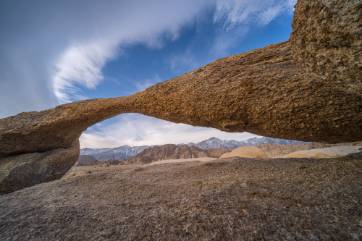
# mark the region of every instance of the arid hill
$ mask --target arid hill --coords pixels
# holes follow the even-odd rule
[[[335,158],[347,156],[351,154],[362,152],[362,142],[356,142],[354,143],[347,143],[330,145],[318,143],[307,143],[295,145],[273,145],[269,144],[265,145],[249,146],[245,146],[234,149],[221,155],[220,158],[240,157],[245,158],[287,158],[313,158],[317,159],[322,158]]]
[[[224,153],[223,155],[219,156],[220,158],[233,157],[257,158],[272,158],[281,157],[290,153],[298,151],[302,151],[331,146],[330,144],[316,143],[303,143],[299,144],[282,145],[278,144],[261,144],[253,146],[243,146]]]
[[[192,158],[207,157],[209,156],[206,150],[203,150],[194,146],[182,145],[166,144],[168,145],[154,146],[146,149],[134,157],[127,161],[127,163],[149,163],[155,161],[173,159],[183,159]]]
[[[257,147],[258,147],[267,153],[268,157],[280,157],[287,154],[297,151],[301,151],[319,148],[322,148],[332,146],[331,144],[319,143],[315,143],[310,143],[295,144],[287,145],[269,144],[265,144],[257,145]]]
[[[249,158],[259,158],[257,159],[267,158],[268,156],[268,154],[260,148],[259,148],[255,146],[243,146],[245,147],[240,147],[233,150],[229,152],[223,154],[220,158],[240,157]]]
[[[201,68],[156,85],[134,95],[125,97],[89,100],[60,106],[56,108],[40,112],[29,112],[6,118],[0,120],[0,192],[8,192],[39,183],[56,179],[63,175],[78,159],[79,149],[78,138],[85,129],[98,122],[116,115],[129,112],[140,113],[175,122],[216,128],[227,131],[247,131],[266,136],[311,141],[336,143],[362,140],[362,55],[361,24],[362,14],[360,1],[330,0],[298,0],[293,23],[293,32],[289,41],[218,60]]]
[[[283,156],[281,157],[284,158],[335,158],[352,154],[362,152],[362,145],[354,145],[356,146],[351,145],[345,146],[347,145],[341,146],[336,146],[325,148],[319,148],[308,150],[300,151],[296,151]]]
[[[91,156],[87,155],[80,155],[80,156],[77,163],[78,166],[82,166],[95,165],[100,164],[100,162],[98,160]]]

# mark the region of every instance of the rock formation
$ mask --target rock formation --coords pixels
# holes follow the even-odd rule
[[[60,178],[72,167],[79,156],[79,143],[77,140],[71,147],[65,148],[58,148],[53,150],[42,152],[38,152],[9,156],[5,157],[0,160],[0,193],[8,193],[25,187],[30,186],[43,182],[51,181]]]
[[[158,84],[132,96],[107,99],[98,99],[69,104],[45,111],[24,113],[0,120],[0,181],[12,172],[6,163],[10,160],[17,163],[22,154],[39,155],[44,152],[50,154],[61,149],[73,148],[74,144],[86,128],[102,120],[127,112],[141,113],[167,120],[200,126],[212,127],[227,131],[246,131],[265,136],[312,141],[335,142],[362,141],[362,40],[361,36],[362,6],[361,1],[328,0],[298,0],[293,24],[294,30],[290,41],[250,52],[222,59],[174,79]],[[68,162],[78,160],[69,158],[65,161],[53,159],[59,166],[68,167]],[[7,190],[7,183],[0,182],[1,190]],[[22,185],[28,186],[45,180],[38,179],[30,184]],[[53,175],[54,180],[60,175]]]

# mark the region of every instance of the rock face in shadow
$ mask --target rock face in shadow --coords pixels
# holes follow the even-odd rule
[[[79,143],[77,140],[70,148],[60,148],[40,153],[31,153],[5,157],[0,159],[0,194],[12,192],[22,188],[32,186],[40,183],[54,180],[62,177],[74,164],[74,159],[77,159],[79,155]]]
[[[362,59],[361,51],[362,45],[360,36],[362,14],[360,1],[323,0],[298,0],[293,26],[294,30],[290,41],[219,60],[194,71],[168,81],[158,84],[132,96],[107,99],[98,99],[69,104],[41,112],[22,113],[18,115],[0,120],[0,158],[18,158],[17,155],[47,152],[61,148],[70,148],[86,128],[98,122],[116,115],[129,112],[140,113],[175,122],[216,128],[227,131],[246,131],[265,136],[311,141],[336,143],[362,140]],[[76,162],[78,156],[71,161]]]

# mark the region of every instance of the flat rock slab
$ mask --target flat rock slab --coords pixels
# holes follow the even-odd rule
[[[353,158],[316,160],[312,159],[272,159],[268,160],[240,159],[217,160],[209,162],[191,162],[148,166],[136,165],[129,165],[105,167],[76,167],[62,179],[49,183],[45,183],[8,194],[0,196],[0,240],[238,240],[362,240],[362,158],[357,155]]]

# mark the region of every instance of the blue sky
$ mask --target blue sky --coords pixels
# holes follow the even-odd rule
[[[123,46],[118,57],[108,62],[103,69],[104,79],[95,89],[82,88],[82,92],[91,98],[102,97],[128,95],[131,93],[136,92],[141,88],[157,82],[169,79],[199,67],[220,58],[263,47],[270,44],[288,40],[291,30],[291,14],[284,14],[276,18],[266,26],[262,26],[250,29],[247,33],[243,33],[241,27],[227,30],[220,24],[215,24],[212,20],[212,13],[208,13],[196,22],[189,24],[182,28],[177,39],[172,40],[167,36],[163,36],[160,46],[152,47],[142,44],[131,44],[128,46]],[[218,43],[220,36],[225,42]],[[222,46],[215,47],[217,44]]]
[[[120,1],[80,0],[76,2],[68,0],[53,2],[42,0],[28,2],[17,0],[3,0],[0,4],[0,35],[4,36],[0,43],[0,117],[9,116],[19,112],[46,109],[62,103],[90,98],[123,96],[137,92],[157,82],[169,79],[206,64],[216,59],[287,40],[290,36],[294,0],[160,0],[148,1],[144,0]],[[230,134],[207,128],[194,127],[172,123],[134,114],[126,114],[95,125],[81,136],[82,147],[111,147],[126,144],[132,145],[178,143],[197,141],[213,136],[225,139],[245,139],[253,136],[247,133],[234,133]]]

